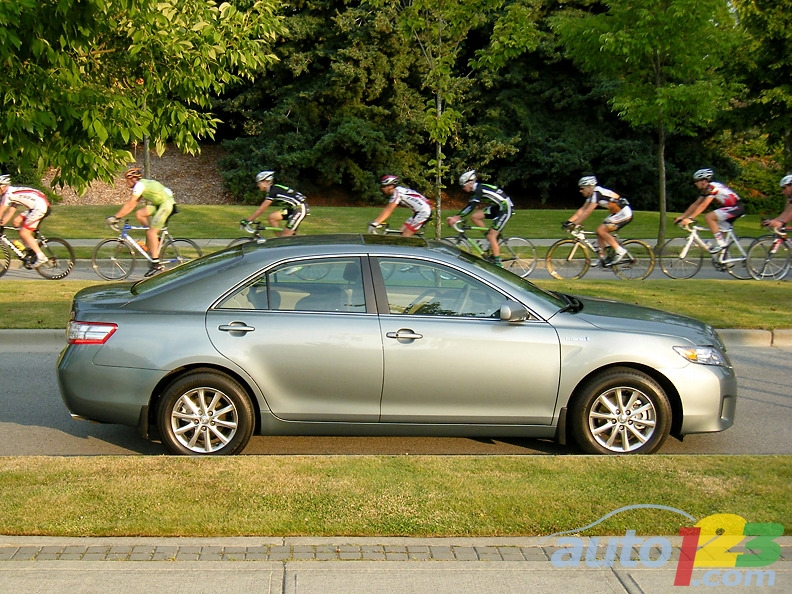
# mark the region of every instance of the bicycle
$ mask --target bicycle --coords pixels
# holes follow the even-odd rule
[[[710,245],[701,238],[699,232],[708,228],[690,224],[680,225],[688,234],[688,238],[680,237],[669,239],[662,247],[659,252],[660,265],[663,272],[672,279],[689,279],[696,275],[702,267],[705,254],[710,256],[715,269],[722,272],[727,272],[735,278],[742,280],[749,280],[751,276],[746,265],[747,259],[747,252],[754,238],[748,237],[738,238],[730,224],[726,230],[726,246],[714,253],[710,252]]]
[[[397,236],[401,236],[401,228],[390,228],[387,223],[381,223],[376,225],[369,223],[367,230],[367,234]],[[413,236],[418,237],[423,237],[426,228],[433,217],[430,217]]]
[[[503,238],[501,235],[497,241],[501,249],[502,267],[524,278],[529,276],[536,266],[537,260],[537,254],[535,246],[527,239],[516,237]],[[488,254],[490,246],[489,242],[486,238],[480,239],[471,239],[465,232],[471,230],[487,233],[490,229],[486,227],[464,225],[461,220],[451,226],[459,233],[456,237],[443,238],[442,241],[487,260],[492,261],[492,257]]]
[[[263,237],[262,232],[279,232],[283,230],[281,227],[275,226],[267,226],[256,221],[254,222],[248,222],[247,225],[241,225],[239,227],[251,235],[239,237],[230,242],[227,247],[231,247],[237,245],[251,242],[266,241],[266,237]]]
[[[132,231],[145,231],[150,227],[144,226],[132,226],[124,219],[122,228],[118,223],[112,224],[108,223],[111,229],[120,233],[118,237],[101,241],[94,250],[91,260],[94,271],[102,278],[108,280],[123,280],[130,276],[135,268],[137,258],[141,257],[149,262],[154,261],[146,249],[145,240],[137,241],[128,233]],[[201,248],[193,241],[185,238],[173,238],[168,231],[167,224],[162,228],[160,235],[161,248],[160,253],[160,264],[166,269],[202,256]]]
[[[249,222],[245,225],[240,225],[240,227],[251,235],[237,238],[231,241],[227,247],[231,247],[256,242],[264,242],[268,240],[262,236],[262,232],[271,231],[275,232],[282,231],[281,227],[264,225],[256,221],[257,222]],[[313,264],[309,267],[295,266],[284,272],[287,274],[294,274],[303,280],[319,280],[327,275],[330,270],[329,265],[319,264]]]
[[[0,227],[0,276],[4,275],[10,268],[11,254],[15,255],[17,259],[21,260],[25,269],[34,269],[43,277],[50,280],[57,280],[65,277],[73,270],[75,263],[75,254],[71,245],[63,239],[54,237],[50,238],[45,237],[38,229],[33,232],[40,249],[48,257],[48,262],[38,267],[33,265],[37,257],[34,251],[26,246],[19,240],[12,241],[5,235],[5,227]]]
[[[783,226],[773,229],[774,234],[761,237],[752,243],[748,250],[747,257],[747,268],[751,277],[756,280],[781,280],[785,278],[792,266],[792,242],[787,233],[787,229]]]
[[[573,238],[562,239],[554,243],[548,250],[546,260],[548,273],[556,279],[578,279],[584,276],[591,266],[591,254],[598,254],[599,250],[588,237],[597,234],[591,231],[585,231],[582,225],[577,225],[567,231]],[[655,256],[652,247],[644,241],[636,239],[629,239],[622,242],[618,240],[618,236],[614,233],[614,237],[628,252],[620,262],[609,266],[616,276],[625,280],[642,280],[648,278],[655,266]],[[609,245],[605,251],[609,258],[615,257],[615,252]]]

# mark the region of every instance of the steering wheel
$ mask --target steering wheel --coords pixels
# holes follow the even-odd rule
[[[428,289],[415,298],[405,309],[405,314],[413,314],[418,313],[419,310],[433,300],[438,294],[435,289]]]

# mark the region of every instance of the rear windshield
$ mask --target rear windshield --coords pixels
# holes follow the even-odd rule
[[[219,251],[185,263],[149,278],[143,279],[132,286],[131,292],[135,295],[140,295],[155,291],[164,286],[187,281],[191,282],[197,278],[215,274],[220,270],[232,265],[237,260],[242,257],[242,245]]]

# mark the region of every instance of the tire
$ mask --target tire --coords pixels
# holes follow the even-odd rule
[[[612,368],[593,377],[580,388],[570,406],[568,419],[575,441],[584,452],[594,454],[649,454],[660,448],[670,432],[672,417],[670,402],[660,385],[645,373],[629,368]]]
[[[618,277],[625,280],[642,280],[647,278],[652,272],[655,266],[655,255],[650,245],[640,240],[631,239],[627,240],[622,243],[623,247],[628,250],[628,256],[618,264],[614,264],[611,268]]]
[[[781,280],[786,277],[792,265],[792,255],[789,246],[786,242],[781,242],[773,253],[774,246],[777,239],[774,235],[766,238],[760,238],[751,245],[748,251],[747,264],[748,272],[754,280]]]
[[[130,276],[134,270],[137,257],[135,253],[129,246],[119,239],[106,239],[98,244],[94,250],[91,260],[92,267],[97,274],[102,278],[108,280],[123,280]]]
[[[585,246],[576,240],[570,239],[563,239],[552,245],[548,251],[546,260],[547,270],[554,278],[561,279],[578,279],[585,275],[590,266],[590,257]]]
[[[747,265],[747,254],[751,246],[756,240],[751,237],[740,237],[738,241],[743,250],[741,251],[731,243],[724,251],[724,260],[739,260],[735,262],[727,264],[727,270],[729,274],[735,278],[742,280],[749,280],[752,278]]]
[[[517,237],[509,237],[500,241],[502,262],[504,268],[524,278],[530,275],[536,267],[537,261],[537,256],[536,249],[532,243],[525,239]]]
[[[200,247],[192,240],[183,238],[176,238],[168,241],[162,248],[160,255],[160,261],[165,269],[170,269],[183,263],[200,257],[202,254]]]
[[[39,238],[38,242],[42,252],[46,255],[49,260],[46,264],[40,266],[34,269],[42,276],[47,279],[54,280],[65,278],[73,269],[75,264],[75,255],[72,246],[65,240],[58,238],[51,238],[45,239]]]
[[[252,242],[256,240],[252,237],[240,237],[231,241],[227,246],[228,247],[232,247],[236,245],[239,245]]]
[[[254,428],[254,409],[248,395],[241,385],[227,375],[209,370],[196,370],[182,376],[169,385],[163,394],[157,406],[157,425],[163,445],[171,454],[188,455],[231,455],[240,451],[247,445]]]
[[[4,245],[0,244],[0,277],[2,277],[8,270],[10,266],[11,256],[8,248]]]
[[[680,257],[688,239],[679,237],[668,240],[662,247],[658,255],[662,271],[671,278],[676,279],[689,279],[696,275],[702,267],[705,253],[702,247],[693,242],[684,257]]]

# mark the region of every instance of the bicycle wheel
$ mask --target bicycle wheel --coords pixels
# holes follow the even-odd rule
[[[451,246],[458,248],[463,251],[470,253],[470,248],[468,244],[463,239],[458,236],[454,236],[450,237],[446,237],[439,240]]]
[[[788,243],[773,236],[757,239],[749,248],[747,258],[747,269],[752,278],[756,280],[782,280],[788,273],[792,264],[792,255]]]
[[[554,278],[561,279],[579,279],[588,271],[590,264],[590,257],[585,246],[576,240],[570,239],[563,239],[552,245],[548,251],[546,261],[548,271]]]
[[[98,244],[94,250],[91,260],[92,267],[97,274],[102,278],[108,280],[122,280],[130,276],[134,269],[137,256],[133,250],[124,242],[118,239],[106,239]]]
[[[628,252],[627,256],[620,262],[611,267],[614,273],[620,278],[626,280],[642,280],[648,277],[655,267],[655,255],[650,245],[640,240],[631,239],[623,242],[622,245]]]
[[[42,252],[48,257],[48,262],[36,268],[37,272],[46,279],[55,280],[64,278],[71,272],[75,264],[75,255],[72,246],[64,240],[59,238],[39,238],[38,242]]]
[[[0,244],[0,277],[4,275],[8,270],[10,266],[10,253],[8,249],[5,245]]]
[[[248,236],[249,237],[240,237],[233,240],[227,245],[227,247],[231,247],[237,245],[243,244],[255,241],[256,240],[252,237]]]
[[[732,243],[723,250],[723,261],[729,274],[734,277],[741,280],[749,280],[752,278],[747,266],[747,254],[750,247],[754,242],[756,238],[748,237],[739,237],[739,247]]]
[[[183,263],[200,257],[202,254],[200,247],[192,240],[184,238],[177,238],[168,241],[163,247],[160,253],[160,263],[167,269],[171,268]]]
[[[689,239],[680,237],[668,240],[662,247],[659,252],[659,258],[662,271],[671,278],[676,279],[689,279],[696,275],[702,267],[705,252],[698,244],[692,243],[688,249],[685,248]]]
[[[500,240],[502,263],[504,268],[524,278],[531,274],[535,268],[537,261],[537,256],[535,247],[531,242],[525,239],[517,237],[510,237],[505,239]]]

